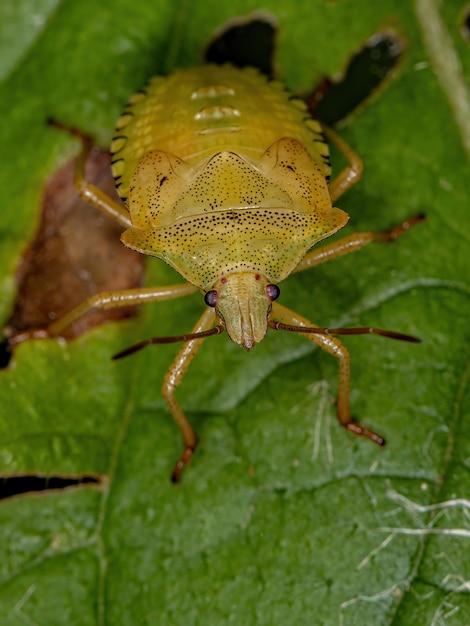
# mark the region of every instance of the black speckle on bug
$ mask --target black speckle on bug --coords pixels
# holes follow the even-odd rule
[[[160,181],[159,186],[162,187],[162,186],[168,179],[168,177],[167,176],[163,176]]]

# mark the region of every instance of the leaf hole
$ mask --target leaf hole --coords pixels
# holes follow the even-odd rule
[[[4,369],[8,367],[12,357],[12,350],[9,342],[6,338],[6,340],[0,341],[0,369]]]
[[[338,77],[324,79],[307,99],[309,109],[316,118],[329,125],[333,125],[346,118],[379,91],[388,81],[400,62],[404,49],[404,41],[394,34],[389,32],[378,33],[371,37],[361,49],[351,57],[344,73]]]
[[[462,16],[460,26],[460,30],[462,37],[467,43],[470,42],[470,5],[467,5],[462,12]]]
[[[6,499],[21,495],[46,491],[55,491],[67,489],[84,485],[95,485],[99,486],[103,485],[104,481],[100,476],[86,474],[74,477],[54,476],[43,476],[32,474],[30,475],[20,475],[0,477],[0,500]]]
[[[101,291],[125,289],[139,286],[142,281],[144,266],[144,257],[122,245],[120,241],[121,227],[79,198],[73,182],[74,162],[71,161],[55,173],[45,186],[42,200],[40,224],[35,237],[24,254],[17,272],[17,292],[12,312],[5,331],[7,337],[36,328],[43,328],[92,295]],[[87,162],[87,179],[119,202],[111,175],[109,154],[101,150],[93,150]],[[90,328],[106,321],[127,318],[135,314],[135,308],[101,310],[90,313],[75,322],[64,334],[69,339],[75,338]],[[0,367],[6,367],[12,354],[7,341],[0,345]]]
[[[216,31],[212,40],[207,47],[204,56],[205,62],[219,64],[229,63],[240,68],[249,66],[257,68],[263,73],[272,78],[274,74],[274,63],[275,41],[277,29],[277,24],[274,18],[268,15],[260,14],[254,14],[247,17],[234,19]]]

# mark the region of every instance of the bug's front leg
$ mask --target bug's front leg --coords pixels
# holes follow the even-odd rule
[[[339,380],[337,406],[337,416],[341,425],[349,431],[359,436],[364,436],[380,446],[384,445],[385,441],[383,437],[354,420],[351,416],[350,409],[350,359],[349,352],[339,340],[329,335],[305,334],[298,332],[307,339],[314,343],[327,352],[336,357],[339,361]],[[285,323],[301,326],[314,326],[310,321],[297,313],[277,303],[273,303],[272,318]]]
[[[197,437],[189,421],[181,408],[174,395],[177,387],[181,382],[190,364],[202,345],[204,339],[196,339],[188,342],[181,348],[165,376],[162,391],[163,397],[171,413],[181,432],[185,448],[180,458],[175,465],[171,478],[174,483],[179,482],[182,472],[191,459],[197,446]],[[214,325],[215,315],[213,309],[207,309],[198,320],[192,332],[199,332],[210,329]]]
[[[74,322],[91,310],[117,308],[138,305],[151,302],[169,300],[174,299],[195,293],[199,289],[188,283],[162,287],[151,287],[103,292],[94,295],[87,299],[44,329],[35,329],[12,336],[9,340],[10,345],[16,345],[28,339],[59,336]]]
[[[74,178],[74,183],[82,200],[106,214],[124,227],[129,228],[132,224],[128,213],[125,208],[115,201],[93,184],[85,180],[85,167],[88,156],[93,146],[93,141],[89,136],[74,128],[66,126],[61,123],[54,120],[49,120],[49,125],[58,129],[64,131],[80,140],[81,144],[81,150],[76,160]]]

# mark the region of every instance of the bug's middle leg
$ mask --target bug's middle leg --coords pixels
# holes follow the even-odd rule
[[[349,189],[361,179],[363,171],[363,161],[345,141],[334,131],[328,127],[324,126],[322,127],[327,138],[341,151],[348,161],[348,165],[334,178],[329,185],[331,201],[334,202]]]
[[[393,242],[404,234],[412,227],[425,219],[424,214],[419,214],[406,220],[389,230],[376,232],[370,231],[354,233],[335,242],[318,248],[307,254],[295,269],[294,272],[299,272],[331,260],[359,250],[371,243]]]
[[[177,387],[181,382],[190,364],[202,345],[204,339],[196,339],[188,342],[182,347],[176,356],[165,377],[162,389],[162,395],[173,417],[181,432],[185,448],[181,456],[175,465],[171,478],[173,483],[179,482],[182,472],[191,459],[197,446],[197,437],[188,419],[174,396]],[[214,325],[215,317],[213,309],[207,309],[198,320],[192,332],[199,332],[210,329]]]
[[[350,358],[349,353],[345,346],[337,339],[329,335],[313,334],[306,334],[305,332],[304,337],[335,357],[339,360],[339,381],[337,403],[337,414],[338,420],[343,427],[356,435],[365,437],[377,444],[382,446],[385,442],[384,438],[368,428],[362,425],[351,417],[350,408]],[[301,326],[315,326],[310,321],[297,313],[277,303],[273,303],[272,318],[285,323]]]

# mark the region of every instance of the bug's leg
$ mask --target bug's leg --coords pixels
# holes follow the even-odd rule
[[[349,163],[334,179],[329,185],[330,196],[333,203],[350,188],[359,181],[362,176],[363,168],[363,161],[343,139],[334,131],[330,127],[322,126],[326,136],[345,156]]]
[[[99,309],[106,309],[137,305],[150,302],[169,300],[189,295],[197,291],[197,288],[188,283],[162,287],[151,287],[112,291],[99,293],[90,297],[44,329],[36,329],[13,336],[9,341],[10,345],[15,345],[30,338],[39,338],[55,336],[59,335],[74,322],[89,311]]]
[[[376,232],[359,232],[343,238],[333,243],[314,250],[306,255],[293,272],[299,272],[336,258],[343,256],[361,249],[371,243],[393,242],[409,230],[413,226],[425,220],[425,214],[418,214],[406,220],[389,230]]]
[[[162,389],[162,395],[173,417],[181,432],[185,448],[181,456],[175,465],[171,478],[174,483],[179,482],[182,473],[185,467],[190,461],[193,455],[197,445],[197,437],[189,421],[174,396],[176,388],[181,382],[192,360],[199,350],[203,343],[203,339],[198,339],[187,342],[180,350],[176,356],[165,377]],[[199,332],[207,330],[213,326],[215,318],[213,309],[207,309],[198,320],[192,332]]]
[[[93,146],[93,141],[89,136],[76,129],[62,124],[54,120],[50,120],[49,124],[54,127],[69,133],[80,140],[81,144],[81,150],[76,159],[74,178],[74,183],[78,191],[79,196],[86,202],[103,212],[118,222],[124,227],[129,228],[132,224],[128,213],[125,208],[115,201],[93,184],[86,181],[85,176],[85,167],[88,156]]]
[[[339,340],[329,335],[303,334],[305,338],[316,344],[322,349],[336,357],[339,361],[339,380],[337,404],[337,416],[340,423],[347,430],[359,436],[364,436],[380,446],[384,445],[385,441],[382,437],[366,427],[357,422],[351,417],[349,397],[350,395],[350,359],[349,352]],[[293,311],[276,303],[273,303],[272,318],[290,324],[308,326],[314,326],[310,321]]]

